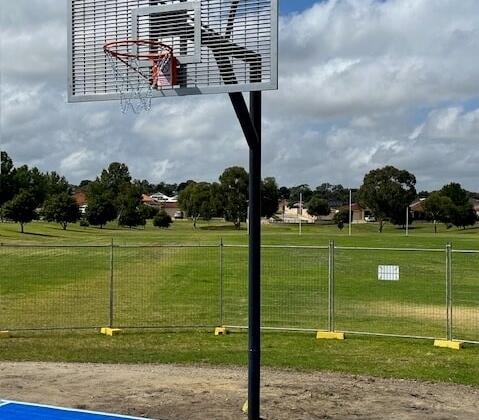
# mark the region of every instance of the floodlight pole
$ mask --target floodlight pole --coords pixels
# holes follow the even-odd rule
[[[300,192],[299,210],[299,235],[302,235],[302,213],[303,201],[302,192]]]
[[[249,230],[249,326],[248,330],[249,340],[248,400],[248,419],[253,420],[260,420],[260,402],[261,336],[261,213],[261,128],[262,106],[262,92],[250,92],[250,107],[248,111],[243,95],[239,93],[230,93],[230,98],[238,119],[240,123],[249,146],[249,216],[248,220]]]
[[[349,194],[349,212],[348,216],[349,222],[348,226],[349,232],[349,236],[352,236],[352,190],[350,187]]]
[[[407,206],[406,209],[406,237],[410,236],[409,235],[409,206]]]

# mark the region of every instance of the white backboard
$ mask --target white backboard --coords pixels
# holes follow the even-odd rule
[[[156,40],[173,48],[173,54],[178,59],[176,85],[164,86],[153,90],[153,97],[253,91],[277,89],[278,0],[67,0],[69,12],[69,102],[76,102],[120,99],[120,93],[112,70],[103,48],[108,42],[142,39]],[[150,63],[144,62],[146,75]],[[136,77],[133,73],[127,77]]]

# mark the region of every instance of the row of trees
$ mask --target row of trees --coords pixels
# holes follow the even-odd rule
[[[82,217],[79,207],[72,195],[75,187],[69,184],[66,179],[54,172],[48,173],[42,173],[36,168],[30,168],[26,165],[16,168],[11,159],[5,152],[1,152],[0,193],[0,217],[19,223],[21,232],[24,233],[24,225],[41,217],[48,221],[59,223],[63,229],[67,229],[68,224],[78,222]],[[153,219],[155,227],[168,227],[172,221],[166,213],[141,204],[142,189],[140,181],[132,181],[127,165],[119,163],[113,163],[93,181],[83,182],[82,190],[87,194],[88,204],[82,223],[102,227],[108,222],[117,220],[119,225],[131,227],[145,225],[147,219]]]
[[[398,169],[392,166],[386,167],[369,172],[365,177],[362,185],[357,194],[359,203],[371,210],[378,222],[380,232],[382,232],[385,220],[387,220],[396,225],[405,226],[410,204],[418,197],[415,187],[416,179],[414,175],[407,171]],[[452,183],[444,186],[441,190],[431,193],[420,193],[424,198],[424,212],[426,219],[434,222],[435,233],[437,231],[437,223],[442,222],[449,225],[463,228],[474,225],[477,221],[477,217],[470,199],[472,194],[464,190],[459,183]]]
[[[44,216],[47,220],[58,221],[66,229],[67,224],[79,220],[79,210],[71,195],[72,189],[66,179],[55,172],[43,173],[36,168],[30,168],[26,165],[16,168],[7,153],[2,151],[0,154],[1,160],[0,183],[0,218],[10,219],[20,224],[21,232],[24,233],[24,225],[39,217],[37,209],[42,207]],[[57,216],[61,213],[61,217]]]
[[[209,183],[205,182],[192,182],[184,189],[179,193],[179,204],[181,209],[186,213],[187,217],[191,218],[195,228],[198,219],[209,220],[214,217],[221,217],[230,222],[232,222],[238,230],[247,217],[248,195],[248,189],[249,179],[248,174],[244,168],[236,166],[226,169],[221,175],[218,182]],[[265,178],[262,182],[262,217],[271,217],[278,211],[278,204],[280,197],[278,186],[274,178]]]
[[[217,182],[209,183],[190,180],[179,184],[152,184],[145,180],[133,180],[126,164],[111,163],[95,180],[81,181],[80,189],[86,193],[88,202],[84,222],[101,228],[110,221],[117,220],[119,225],[131,227],[145,225],[147,219],[155,219],[159,210],[140,203],[142,195],[160,191],[169,196],[179,194],[179,206],[196,226],[198,219],[209,220],[214,217],[220,217],[231,222],[238,228],[247,219],[248,187],[248,174],[245,169],[237,166],[226,169],[220,176]],[[463,228],[474,224],[477,218],[470,201],[471,195],[458,184],[450,184],[433,193],[423,192],[416,194],[416,177],[409,172],[389,166],[371,171],[367,174],[360,189],[352,191],[354,201],[371,210],[378,222],[380,232],[386,220],[396,225],[405,225],[407,209],[416,197],[426,197],[424,207],[426,218],[434,222],[435,230],[438,222]],[[65,178],[54,172],[42,173],[36,168],[30,168],[26,165],[16,168],[6,152],[1,152],[0,193],[0,216],[20,223],[22,232],[25,225],[39,216],[38,208],[46,220],[58,222],[64,229],[81,218],[78,206],[72,196],[73,189],[79,188],[69,184]],[[325,183],[312,190],[307,184],[279,188],[275,178],[269,177],[262,180],[262,217],[271,217],[278,211],[278,203],[282,198],[291,206],[298,203],[301,195],[305,207],[312,216],[330,215],[331,207],[340,208],[349,202],[349,190],[340,185]],[[348,222],[348,211],[342,210],[335,216],[339,227]],[[166,219],[163,213],[154,222],[163,226]]]
[[[474,225],[477,221],[477,215],[470,201],[470,197],[468,192],[461,188],[460,184],[452,183],[444,186],[441,190],[434,192],[428,196],[424,203],[424,209],[429,220],[433,221],[435,234],[437,231],[437,223],[443,223],[449,226],[453,226],[465,228]]]

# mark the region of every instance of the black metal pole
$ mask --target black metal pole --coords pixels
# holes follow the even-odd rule
[[[229,93],[231,101],[249,146],[249,216],[248,220],[249,226],[249,325],[248,333],[249,337],[248,347],[249,351],[248,394],[248,419],[253,420],[260,420],[260,383],[261,349],[260,345],[261,307],[261,130],[262,96],[261,92],[251,92],[250,97],[250,107],[249,112],[242,93]]]
[[[257,135],[257,141],[250,146],[249,159],[249,272],[249,364],[248,387],[248,416],[250,420],[260,420],[260,388],[261,342],[260,330],[261,322],[261,130],[262,96],[261,92],[251,92],[250,97],[250,117]]]

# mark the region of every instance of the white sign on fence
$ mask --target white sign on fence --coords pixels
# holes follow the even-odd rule
[[[378,267],[378,280],[383,281],[399,281],[400,279],[400,267],[398,266],[385,265],[381,265],[379,266]]]

